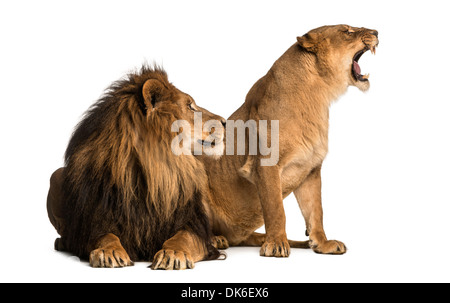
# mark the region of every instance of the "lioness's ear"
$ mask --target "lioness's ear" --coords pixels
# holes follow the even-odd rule
[[[152,109],[154,108],[156,103],[161,100],[162,96],[164,96],[165,93],[167,89],[164,85],[163,83],[156,79],[148,79],[144,84],[142,90],[142,92],[146,108],[148,109]]]
[[[300,46],[310,52],[316,52],[319,40],[318,42],[319,35],[316,33],[308,33],[300,37],[297,37],[297,41]]]

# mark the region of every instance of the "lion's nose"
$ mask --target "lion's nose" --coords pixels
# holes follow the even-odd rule
[[[220,118],[222,119],[220,120],[224,128],[226,127],[226,120],[224,118]]]
[[[375,30],[371,32],[371,34],[378,38],[378,31]]]

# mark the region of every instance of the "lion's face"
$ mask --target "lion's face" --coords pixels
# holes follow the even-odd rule
[[[181,91],[174,87],[168,87],[157,80],[151,79],[144,84],[143,91],[144,98],[147,104],[147,108],[152,108],[148,113],[150,115],[154,112],[163,113],[167,113],[173,116],[174,120],[183,121],[183,123],[189,123],[190,127],[191,143],[191,150],[193,153],[196,145],[201,145],[204,151],[208,154],[208,150],[214,149],[217,146],[221,148],[221,151],[215,150],[213,151],[222,154],[224,145],[222,144],[224,137],[226,120],[220,116],[216,115],[197,105],[194,99],[189,95]]]
[[[353,27],[346,25],[337,25],[335,26],[325,26],[312,30],[305,35],[297,38],[298,42],[302,47],[311,52],[317,54],[318,59],[322,61],[323,65],[339,76],[347,80],[348,85],[352,85],[357,87],[363,91],[367,90],[370,86],[368,74],[362,75],[358,61],[365,52],[370,50],[374,55],[379,42],[377,30]]]
[[[197,105],[194,99],[189,95],[179,91],[177,95],[176,102],[182,120],[189,122],[191,129],[191,138],[195,138],[197,141],[192,140],[191,150],[194,151],[195,143],[202,145],[204,150],[208,149],[222,143],[224,138],[226,120],[220,116],[216,115]],[[222,152],[223,150],[223,143],[222,145]]]

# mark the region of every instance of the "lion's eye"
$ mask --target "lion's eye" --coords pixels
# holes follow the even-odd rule
[[[347,35],[352,35],[354,32],[354,30],[350,29],[349,28],[346,32]]]

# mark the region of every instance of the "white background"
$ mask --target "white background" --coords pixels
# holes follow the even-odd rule
[[[0,282],[394,282],[450,282],[450,225],[449,160],[450,102],[448,94],[449,46],[448,8],[443,1],[395,1],[377,2],[333,1],[126,1],[3,1],[0,5],[0,114],[1,147],[0,152],[1,196],[0,201]],[[299,36],[318,26],[341,23],[378,29],[380,42],[376,57],[366,53],[360,61],[363,73],[370,72],[372,87],[366,94],[352,87],[330,110],[330,152],[323,166],[323,198],[325,229],[329,238],[346,242],[348,253],[342,256],[317,255],[310,250],[292,250],[289,258],[280,259],[259,257],[259,248],[233,248],[228,250],[228,260],[197,263],[194,270],[179,272],[151,271],[145,261],[124,269],[93,269],[76,258],[53,250],[53,243],[57,235],[46,215],[46,198],[50,174],[63,164],[63,154],[72,131],[82,114],[102,93],[108,85],[147,61],[162,64],[177,87],[192,95],[200,105],[226,118],[243,103],[246,94],[255,81],[264,75],[274,62]],[[290,196],[285,200],[288,238],[304,240],[304,223],[294,197]]]

